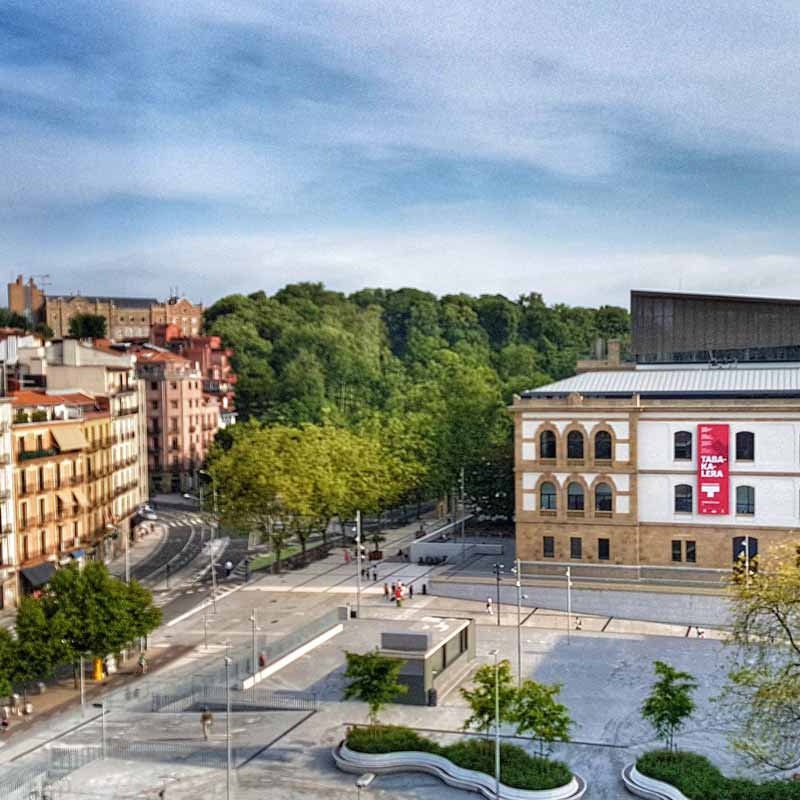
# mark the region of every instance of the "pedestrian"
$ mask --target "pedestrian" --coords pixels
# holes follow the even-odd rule
[[[486,602],[486,611],[488,615],[493,615],[492,599],[489,597]]]
[[[378,572],[377,568],[374,568],[373,571],[373,582],[377,582],[378,580]]]
[[[697,637],[704,640],[705,634],[704,630],[703,630],[698,627],[697,630]]]
[[[260,669],[264,669],[266,667],[267,663],[267,659],[265,653],[261,652],[259,656],[259,665]]]
[[[409,599],[413,599],[414,590],[413,589],[413,585],[412,583],[409,587]]]
[[[576,615],[575,626],[575,630],[577,631],[581,631],[582,629],[582,621],[580,617]]]
[[[391,587],[391,597],[394,598],[396,597],[396,584],[392,582]]]
[[[344,551],[344,561],[346,564],[350,562],[351,559],[349,551],[346,548]]]
[[[233,570],[233,563],[229,560],[228,559],[225,563],[225,576],[226,578],[230,577],[231,574]]]
[[[141,653],[138,659],[139,674],[142,675],[146,674],[147,670],[147,662],[145,654]]]
[[[385,600],[388,600],[390,596],[390,592],[388,584],[385,581],[383,587],[384,592],[384,596]]]
[[[201,715],[201,723],[203,732],[204,740],[208,741],[212,726],[213,726],[213,715],[207,706],[205,706]]]

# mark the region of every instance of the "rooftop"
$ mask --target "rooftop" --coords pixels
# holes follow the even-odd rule
[[[78,299],[94,303],[111,303],[117,307],[128,308],[149,308],[154,305],[162,304],[155,298],[133,297],[90,296],[79,294],[72,295],[48,295],[47,300],[61,300],[67,302]]]
[[[539,399],[562,397],[575,393],[594,396],[624,397],[638,394],[643,397],[723,396],[760,396],[765,397],[800,396],[800,365],[755,367],[723,366],[698,368],[642,369],[619,371],[587,372],[522,393],[522,398]]]

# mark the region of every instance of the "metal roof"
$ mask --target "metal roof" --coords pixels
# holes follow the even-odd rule
[[[112,303],[115,307],[123,309],[130,308],[130,309],[137,308],[146,309],[154,305],[161,305],[156,298],[132,297],[98,296],[76,295],[48,295],[47,300],[61,300],[67,302],[77,299],[94,303]]]
[[[573,393],[601,396],[683,396],[688,395],[729,396],[733,395],[748,396],[756,395],[765,396],[800,395],[800,366],[755,368],[727,367],[695,369],[658,369],[588,372],[534,389],[523,392],[522,396],[528,398],[538,398],[550,396],[563,396]]]

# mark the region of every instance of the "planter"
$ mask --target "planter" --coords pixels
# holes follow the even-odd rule
[[[383,551],[379,550],[375,550],[368,554],[368,561],[378,561],[383,559]]]
[[[625,767],[622,771],[621,777],[626,789],[632,794],[650,800],[688,800],[684,794],[670,784],[644,775],[637,770],[635,762]]]
[[[494,777],[484,773],[459,767],[443,756],[422,752],[398,752],[379,754],[369,754],[352,751],[343,740],[333,751],[333,757],[339,769],[346,772],[384,774],[403,772],[421,772],[433,775],[454,788],[476,792],[491,800],[497,797]],[[499,800],[569,800],[582,797],[586,790],[586,782],[574,775],[568,784],[553,789],[537,790],[524,790],[500,784]]]

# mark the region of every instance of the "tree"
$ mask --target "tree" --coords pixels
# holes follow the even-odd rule
[[[347,666],[344,677],[351,679],[345,690],[345,699],[355,699],[368,704],[370,725],[378,725],[378,714],[384,706],[408,691],[408,687],[398,682],[398,677],[404,661],[387,657],[375,651],[362,654],[346,652]]]
[[[106,319],[101,315],[86,313],[81,313],[76,315],[70,320],[69,329],[69,335],[81,339],[101,339],[106,337]]]
[[[545,757],[545,744],[549,745],[556,741],[570,742],[569,730],[572,724],[567,707],[555,701],[561,690],[561,684],[545,685],[527,679],[515,693],[510,714],[511,721],[515,723],[517,736],[529,733],[539,741],[539,755]]]
[[[54,332],[50,326],[47,323],[41,322],[34,325],[33,332],[46,340],[50,340],[54,338]]]
[[[67,626],[64,616],[60,614],[48,616],[41,600],[26,596],[21,599],[17,612],[15,629],[16,637],[13,660],[12,683],[21,685],[26,696],[29,684],[35,681],[44,680],[52,676],[56,667],[66,659],[69,651],[69,646],[65,641]]]
[[[24,316],[23,316],[4,307],[0,309],[0,327],[24,330],[28,330],[28,323]]]
[[[746,581],[743,575],[734,575],[732,582],[732,632],[728,643],[732,650],[732,667],[728,674],[728,681],[717,701],[735,728],[731,744],[754,764],[782,770],[796,767],[800,732],[800,549],[788,546],[774,549],[760,559],[759,570]]]
[[[459,692],[470,708],[471,714],[464,724],[464,730],[474,729],[487,735],[496,719],[496,697],[499,704],[499,723],[512,721],[512,711],[516,695],[516,689],[513,681],[511,663],[506,658],[497,664],[487,664],[478,669],[473,679],[474,688],[470,690],[463,688]]]
[[[16,644],[14,639],[10,632],[5,628],[0,628],[0,696],[8,696],[12,691],[12,682],[14,675],[16,660]]]
[[[642,706],[642,717],[651,724],[659,738],[663,740],[668,751],[672,752],[676,750],[674,737],[694,710],[695,705],[691,695],[698,686],[692,675],[677,670],[665,662],[654,661],[654,670],[660,678],[653,686],[651,693]]]

